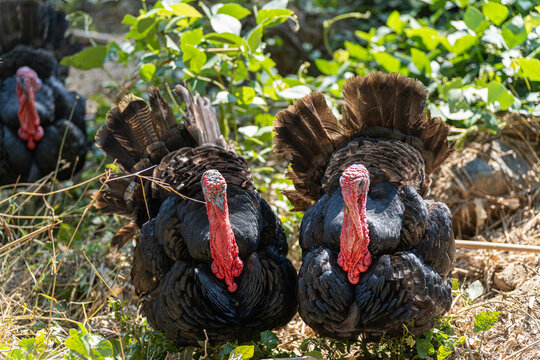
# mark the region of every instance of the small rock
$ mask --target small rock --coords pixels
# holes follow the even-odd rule
[[[527,275],[527,271],[525,267],[520,264],[516,264],[512,263],[507,266],[502,271],[494,273],[494,283],[496,287],[502,291],[512,291],[526,279]]]

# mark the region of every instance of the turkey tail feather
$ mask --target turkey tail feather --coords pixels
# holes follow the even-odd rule
[[[197,141],[198,145],[211,144],[226,148],[226,143],[221,133],[215,110],[211,105],[209,99],[201,96],[197,93],[193,97],[189,91],[184,87],[180,85],[176,85],[174,91],[175,94],[179,96],[186,105],[186,115],[184,118],[184,122],[188,130]]]
[[[362,77],[356,77],[348,81],[343,88],[343,93],[346,104],[343,122],[344,126],[354,130],[354,135],[360,135],[366,132],[372,135],[376,135],[378,131],[394,138],[402,140],[406,136],[418,138],[420,142],[409,140],[421,152],[426,164],[426,172],[431,175],[452,152],[447,140],[450,130],[440,118],[431,118],[430,113],[425,108],[428,93],[426,88],[420,81],[397,74],[384,74],[380,72],[375,72]],[[395,131],[393,133],[381,130],[381,128]]]

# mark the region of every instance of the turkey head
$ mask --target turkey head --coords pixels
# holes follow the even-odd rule
[[[44,131],[40,124],[40,120],[35,103],[35,97],[37,92],[41,86],[41,80],[33,69],[27,66],[23,66],[16,71],[16,89],[19,106],[18,116],[20,123],[20,127],[18,130],[18,135],[22,140],[27,142],[27,148],[32,150],[36,147],[36,142],[42,139],[44,135]]]
[[[372,260],[371,254],[368,250],[369,240],[369,231],[366,216],[366,204],[370,181],[368,170],[362,164],[355,164],[348,167],[342,174],[340,178],[340,184],[345,205],[342,227],[340,238],[340,251],[337,261],[340,266],[347,272],[350,283],[357,284],[359,280],[359,275],[367,270]]]
[[[204,197],[206,201],[206,206],[209,223],[210,243],[210,247],[213,260],[211,267],[212,272],[220,279],[225,279],[229,292],[235,292],[237,289],[237,284],[233,279],[241,274],[243,267],[243,261],[238,257],[239,252],[235,237],[230,224],[226,190],[227,186],[226,181],[219,171],[211,169],[205,172],[202,176],[201,181]]]

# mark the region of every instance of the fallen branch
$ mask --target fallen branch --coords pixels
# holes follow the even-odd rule
[[[528,245],[513,244],[503,243],[497,243],[480,241],[460,240],[455,240],[456,246],[457,248],[474,249],[489,249],[493,250],[514,251],[530,252],[535,253],[540,253],[540,246]]]

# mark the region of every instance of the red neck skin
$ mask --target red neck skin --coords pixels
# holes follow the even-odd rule
[[[37,142],[41,140],[44,135],[44,131],[40,124],[40,120],[35,103],[35,96],[41,84],[41,82],[34,71],[28,67],[21,67],[17,72],[16,92],[19,105],[18,115],[20,123],[20,127],[18,130],[18,135],[22,140],[27,142],[27,148],[31,150],[35,148]]]
[[[368,247],[370,241],[369,236],[369,230],[366,215],[366,208],[367,194],[369,187],[369,174],[367,170],[363,165],[355,164],[346,169],[343,173],[340,179],[342,194],[345,204],[343,221],[340,239],[340,252],[337,260],[342,269],[348,273],[348,279],[351,284],[357,284],[361,273],[366,271],[370,265],[372,260]]]
[[[239,256],[239,250],[230,224],[227,200],[225,179],[216,170],[209,170],[203,175],[202,180],[208,218],[209,219],[210,247],[213,260],[211,269],[218,279],[224,279],[227,285],[229,292],[234,292],[238,289],[234,278],[240,276],[243,269],[243,263]],[[214,176],[206,176],[210,171],[214,171],[220,176],[216,185]]]

